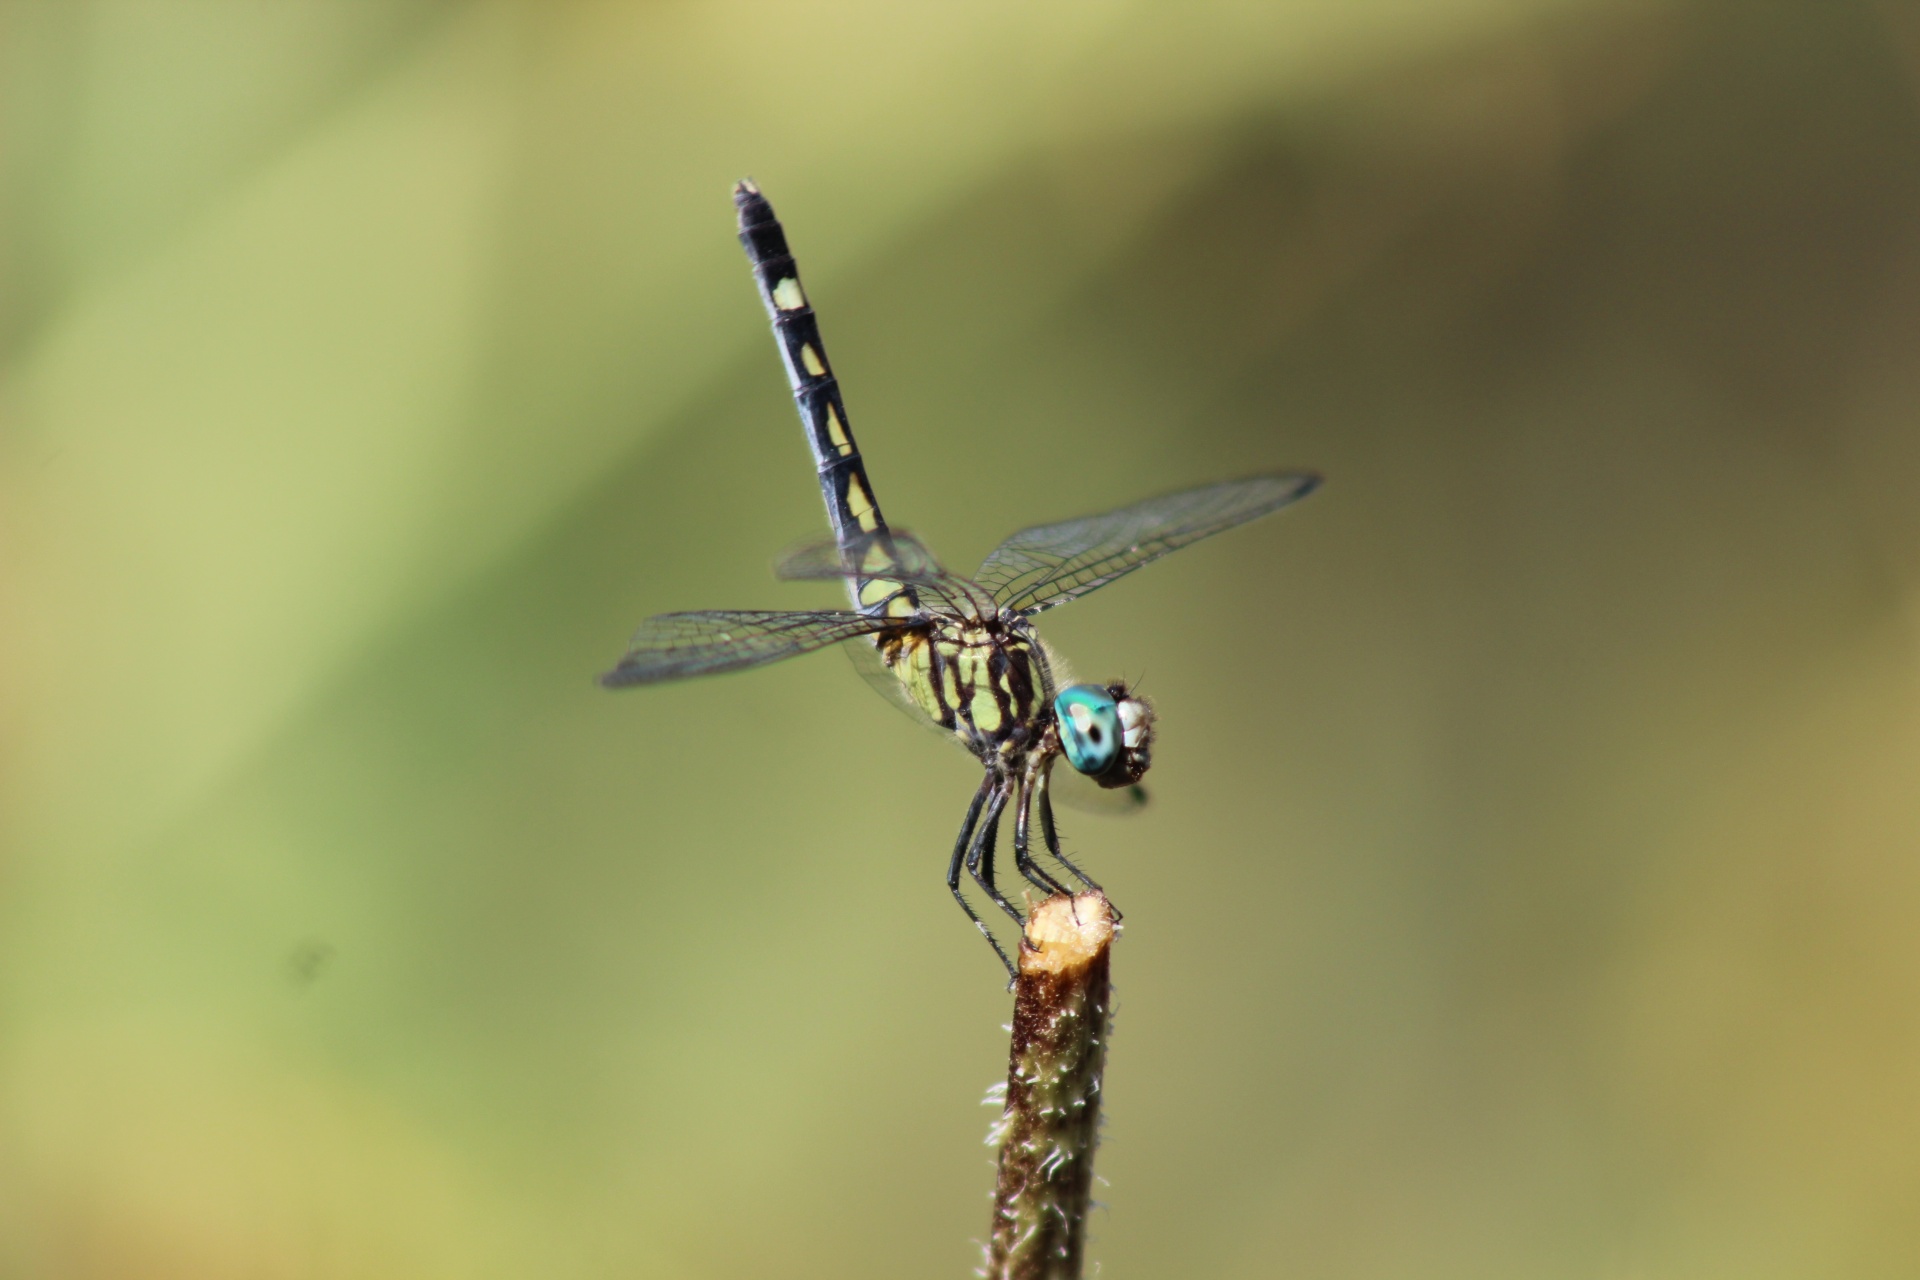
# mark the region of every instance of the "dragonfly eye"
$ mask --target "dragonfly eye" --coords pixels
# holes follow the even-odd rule
[[[1075,771],[1098,778],[1113,769],[1122,752],[1124,731],[1118,704],[1106,687],[1082,683],[1061,691],[1053,702],[1062,748]]]
[[[1106,788],[1123,788],[1137,783],[1150,766],[1155,715],[1148,703],[1133,694],[1123,682],[1104,686],[1086,684],[1074,685],[1058,693],[1053,704],[1061,749],[1074,769]]]

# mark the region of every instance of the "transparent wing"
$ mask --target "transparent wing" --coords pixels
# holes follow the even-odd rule
[[[1148,803],[1148,792],[1138,782],[1128,787],[1109,789],[1101,786],[1064,764],[1053,770],[1049,795],[1056,804],[1082,812],[1110,816],[1130,816],[1143,810]]]
[[[654,683],[753,667],[811,651],[886,628],[890,622],[847,611],[712,611],[658,615],[641,624],[620,664],[600,678],[603,685],[613,687]]]
[[[917,538],[899,529],[869,534],[845,550],[833,539],[805,543],[786,552],[774,564],[775,577],[784,580],[850,579],[895,582],[909,587],[938,610],[958,616],[994,611],[991,597],[965,580],[949,573]]]
[[[1223,482],[1153,498],[1108,513],[1022,530],[1001,543],[984,561],[974,580],[989,590],[1002,605],[1029,616],[1087,594],[1165,554],[1281,508],[1311,492],[1321,480],[1313,473],[1287,472]]]
[[[916,537],[899,530],[890,530],[883,534],[869,534],[844,552],[833,538],[805,543],[788,550],[775,562],[775,577],[784,580],[844,579],[852,576],[915,583],[940,581],[948,576],[932,554]]]

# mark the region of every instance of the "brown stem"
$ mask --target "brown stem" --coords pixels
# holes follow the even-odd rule
[[[999,1145],[999,1170],[985,1276],[990,1280],[1076,1280],[1080,1276],[1110,1010],[1109,949],[1115,929],[1110,906],[1101,894],[1057,895],[1037,904],[1029,914],[1015,988],[1015,1009],[1005,1107],[992,1132]]]

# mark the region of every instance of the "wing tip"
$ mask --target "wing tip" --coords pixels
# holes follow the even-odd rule
[[[1277,485],[1272,498],[1266,505],[1263,514],[1289,505],[1311,495],[1325,483],[1325,476],[1319,471],[1298,467],[1256,474],[1239,481],[1224,482],[1227,486],[1256,484],[1263,481]]]
[[[628,658],[623,660],[614,667],[595,677],[595,683],[604,689],[617,690],[658,682],[659,676],[657,672],[650,672]]]
[[[1282,482],[1290,488],[1293,498],[1304,498],[1326,483],[1324,473],[1310,469],[1291,468],[1266,474],[1265,478]]]

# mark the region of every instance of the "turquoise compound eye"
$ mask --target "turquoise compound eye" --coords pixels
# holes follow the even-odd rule
[[[1079,773],[1096,776],[1105,773],[1113,767],[1123,747],[1120,719],[1115,698],[1102,686],[1081,683],[1060,691],[1053,703],[1061,743],[1070,765]]]

